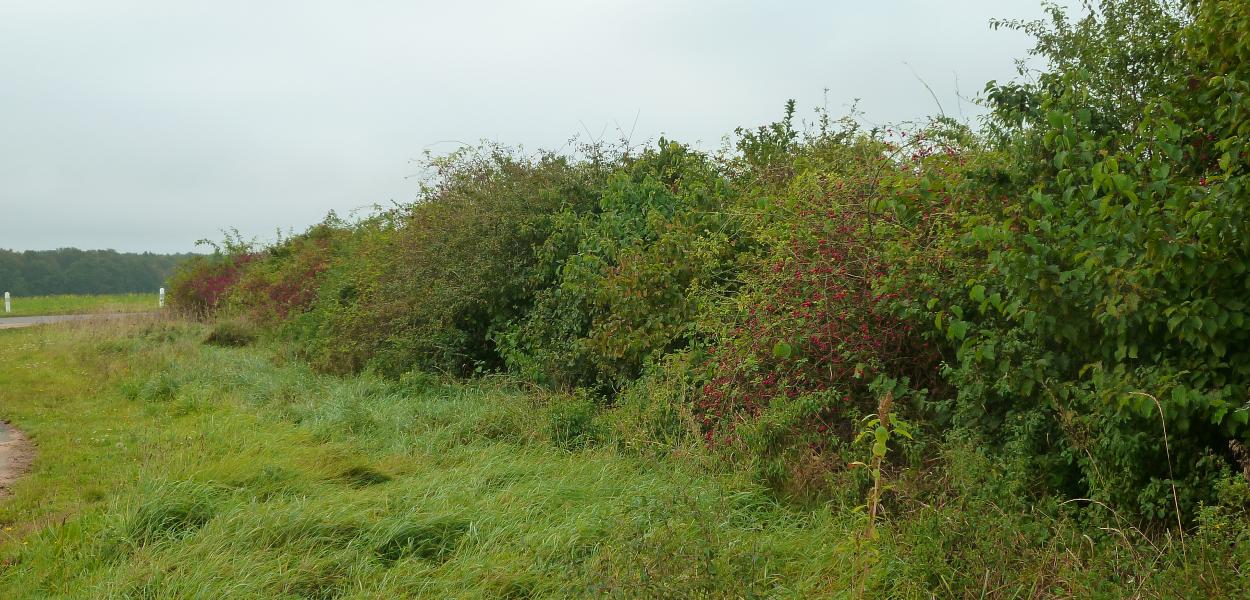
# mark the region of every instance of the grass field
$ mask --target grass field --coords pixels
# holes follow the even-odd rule
[[[278,347],[222,348],[203,345],[203,326],[168,322],[88,328],[82,324],[0,332],[0,342],[12,350],[0,365],[0,415],[26,431],[39,446],[33,470],[0,505],[0,598],[160,598],[889,597],[1230,597],[1247,584],[1243,563],[1250,537],[1229,528],[1227,537],[1190,538],[1184,552],[1164,539],[1132,544],[1111,533],[1086,537],[1072,523],[997,500],[993,469],[964,456],[961,470],[935,469],[924,481],[945,491],[882,521],[874,538],[863,537],[864,516],[850,504],[788,505],[696,446],[663,457],[641,454],[605,436],[586,438],[568,434],[589,425],[571,416],[569,400],[517,389],[499,380],[462,385],[419,376],[391,382],[369,376],[334,378],[313,373]]]
[[[158,293],[144,294],[74,295],[29,296],[11,297],[11,312],[4,313],[0,305],[0,317],[100,313],[138,312],[158,310]]]

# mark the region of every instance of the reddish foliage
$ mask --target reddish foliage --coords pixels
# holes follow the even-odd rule
[[[320,274],[328,268],[330,256],[330,240],[325,238],[292,240],[277,257],[271,253],[264,262],[249,270],[238,283],[236,296],[242,306],[246,307],[254,319],[263,320],[274,318],[283,320],[293,313],[305,310],[315,299]]]
[[[215,311],[240,279],[247,265],[257,259],[258,255],[254,253],[244,253],[217,259],[201,259],[190,263],[182,268],[171,281],[171,304],[176,307],[198,318],[205,318]]]
[[[790,220],[789,246],[764,268],[759,270],[749,293],[752,302],[739,317],[736,326],[718,338],[719,346],[710,349],[706,365],[711,373],[696,403],[708,443],[719,444],[734,439],[733,429],[739,420],[756,418],[777,399],[816,395],[821,407],[793,427],[823,437],[850,433],[845,413],[854,406],[860,414],[870,412],[876,403],[867,386],[877,375],[908,379],[916,389],[940,385],[937,367],[940,355],[907,323],[894,316],[890,307],[899,294],[879,292],[877,283],[889,269],[868,233],[871,216],[845,200],[863,192],[844,182],[822,183],[823,194],[809,204],[824,207],[800,210],[797,219]]]

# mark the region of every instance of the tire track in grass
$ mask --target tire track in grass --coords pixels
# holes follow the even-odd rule
[[[9,496],[9,489],[26,471],[33,460],[34,452],[33,445],[26,436],[6,422],[0,420],[0,499]]]

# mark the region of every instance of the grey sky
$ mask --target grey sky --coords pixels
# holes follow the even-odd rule
[[[236,225],[244,234],[269,237],[276,227],[302,229],[333,209],[343,214],[365,205],[411,200],[417,188],[415,159],[426,149],[452,151],[455,140],[491,139],[532,148],[557,148],[574,135],[636,125],[634,140],[666,135],[714,149],[734,127],[774,121],[787,98],[796,98],[806,118],[828,88],[829,107],[838,114],[856,97],[867,119],[880,122],[919,118],[937,109],[911,69],[933,87],[948,115],[971,117],[980,111],[956,98],[955,77],[964,96],[974,96],[988,79],[1009,79],[1030,41],[1019,33],[989,30],[990,17],[1038,17],[1038,0],[743,2],[680,1],[242,2],[0,0],[0,248],[45,249],[66,246],[162,251],[190,251],[195,241]]]

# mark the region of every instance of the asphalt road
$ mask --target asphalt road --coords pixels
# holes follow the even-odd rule
[[[13,317],[0,317],[0,329],[24,327],[42,324],[87,320],[102,320],[159,314],[159,312],[133,312],[131,313],[103,313],[60,315],[48,315]]]

